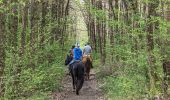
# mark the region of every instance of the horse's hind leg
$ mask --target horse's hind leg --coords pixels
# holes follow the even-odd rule
[[[84,75],[86,81],[88,78],[88,74],[86,73]]]
[[[88,73],[88,81],[90,78],[90,73]]]
[[[79,92],[82,87],[84,82],[84,78],[82,78],[82,79],[77,81],[77,83],[76,94],[79,95]]]
[[[73,87],[73,91],[75,91],[75,79],[73,73],[71,71],[72,83]]]
[[[89,81],[90,77],[90,66],[88,66],[87,74],[87,78]]]

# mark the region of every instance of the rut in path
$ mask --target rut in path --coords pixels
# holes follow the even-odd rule
[[[93,70],[91,70],[91,73],[90,80],[84,82],[82,89],[80,90],[80,94],[78,97],[73,91],[72,87],[72,83],[71,76],[68,76],[68,75],[64,78],[63,83],[63,88],[64,88],[62,92],[58,93],[54,93],[53,96],[53,100],[108,100],[105,98],[104,97],[101,91],[98,86],[98,83],[96,79],[95,74]]]

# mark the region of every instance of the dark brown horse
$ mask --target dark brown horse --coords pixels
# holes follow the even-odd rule
[[[84,69],[85,67],[83,63],[81,62],[74,62],[73,64],[69,65],[69,70],[71,74],[73,87],[74,91],[76,88],[76,94],[79,95],[79,92],[83,85],[84,81]],[[67,56],[66,60],[65,61],[65,65],[67,65],[71,62],[73,58],[71,56]]]

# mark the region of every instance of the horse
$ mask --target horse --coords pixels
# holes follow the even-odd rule
[[[77,89],[76,90],[76,95],[79,95],[79,92],[83,85],[84,81],[84,67],[85,67],[83,63],[78,61],[75,61],[73,64],[69,65],[69,70],[71,74],[72,80],[73,90]],[[67,65],[71,62],[73,58],[68,55],[67,56],[67,57],[65,61],[65,65]]]
[[[90,57],[91,56],[84,56],[83,58],[83,62],[85,65],[85,75],[87,80],[91,79],[90,78],[90,70],[92,67],[92,63]]]

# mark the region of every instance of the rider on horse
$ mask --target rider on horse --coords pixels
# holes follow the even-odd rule
[[[82,51],[79,47],[79,46],[78,42],[75,47],[72,51],[73,51],[73,57],[70,56],[72,55],[68,56],[67,57],[65,61],[65,65],[68,65],[69,63],[69,72],[72,78],[73,89],[76,89],[76,94],[79,95],[79,92],[83,85],[84,81],[84,74],[85,70],[84,72],[85,65],[81,62],[82,58]],[[74,59],[72,60],[68,59],[70,58]]]
[[[82,49],[81,51],[80,47],[78,43],[76,43],[75,48],[73,50],[73,59],[70,63],[70,65],[74,64],[74,62],[78,62],[82,60]]]
[[[73,56],[73,51],[75,47],[75,46],[74,44],[70,50],[69,49],[70,56],[74,57]]]
[[[82,62],[85,63],[88,57],[90,60],[92,65],[92,56],[91,58],[92,49],[90,45],[88,44],[90,43],[87,43],[84,48],[83,51],[83,57]],[[91,66],[92,68],[94,67],[92,66]]]

